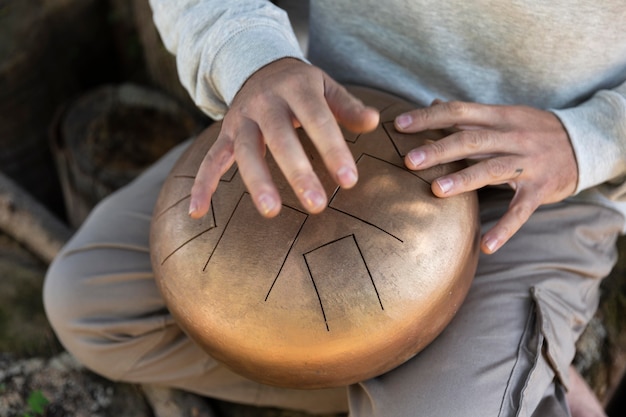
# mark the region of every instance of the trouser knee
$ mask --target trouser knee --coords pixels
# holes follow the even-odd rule
[[[89,294],[89,290],[97,292],[97,289],[90,287],[80,274],[80,253],[67,256],[61,255],[54,260],[47,272],[43,289],[43,301],[48,320],[59,340],[66,350],[85,366],[101,375],[110,379],[118,379],[125,371],[110,365],[110,361],[106,359],[115,348],[117,337],[106,324],[106,313],[98,311],[95,304],[89,301],[98,294]]]

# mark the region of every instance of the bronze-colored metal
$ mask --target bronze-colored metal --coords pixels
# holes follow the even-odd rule
[[[262,383],[295,388],[315,388],[345,385],[382,374],[408,360],[433,340],[450,321],[465,298],[477,266],[479,229],[476,193],[441,199],[431,194],[430,181],[463,165],[453,163],[414,173],[404,168],[402,156],[417,145],[441,137],[437,131],[411,135],[397,133],[392,124],[395,116],[414,107],[410,104],[387,94],[364,88],[349,88],[366,103],[381,110],[381,125],[373,132],[359,135],[343,132],[359,168],[359,183],[351,190],[337,189],[312,144],[302,131],[298,132],[304,147],[330,198],[328,208],[318,215],[307,215],[269,155],[268,162],[284,201],[281,213],[274,219],[263,219],[257,212],[235,167],[225,174],[213,198],[209,215],[194,221],[187,214],[191,186],[199,164],[220,130],[217,123],[200,135],[175,166],[165,182],[156,206],[151,232],[152,260],[158,284],[168,307],[182,328],[208,353],[238,373]]]

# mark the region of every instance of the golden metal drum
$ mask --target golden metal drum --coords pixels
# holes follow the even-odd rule
[[[338,189],[325,169],[322,160],[303,131],[299,130],[301,141],[329,196],[329,206],[320,214],[310,215],[302,208],[270,155],[267,160],[284,202],[279,216],[268,220],[258,214],[235,167],[225,174],[213,198],[210,213],[197,221],[188,216],[190,190],[202,158],[216,138],[221,125],[216,123],[200,135],[174,166],[163,187],[156,206],[151,231],[151,254],[157,282],[168,308],[184,331],[214,358],[243,376],[263,383],[292,388],[317,388],[347,385],[385,373],[417,354],[442,331],[462,304],[475,272],[478,256],[479,223],[476,193],[470,193],[443,199],[432,195],[430,181],[463,166],[457,162],[415,172],[405,169],[402,158],[411,148],[440,137],[441,133],[400,134],[393,127],[394,117],[415,107],[391,95],[354,86],[348,89],[365,103],[381,110],[381,123],[375,131],[365,134],[344,133],[359,169],[359,183],[349,190]]]

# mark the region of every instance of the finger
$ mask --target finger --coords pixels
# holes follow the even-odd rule
[[[434,194],[440,197],[447,197],[478,189],[488,185],[496,185],[508,183],[517,180],[524,171],[519,163],[520,161],[519,157],[511,156],[500,156],[498,157],[488,158],[452,174],[437,178],[432,184],[432,190]]]
[[[469,158],[477,159],[499,154],[515,154],[521,151],[518,147],[516,142],[504,140],[502,132],[495,130],[463,130],[449,135],[437,141],[430,142],[425,145],[408,152],[405,158],[405,164],[410,169],[423,169],[436,165]]]
[[[270,108],[263,124],[259,125],[264,139],[277,164],[305,209],[312,213],[319,213],[325,208],[327,200],[325,192],[307,157],[291,124],[291,116],[279,108]]]
[[[326,101],[325,97],[320,89],[315,98],[316,91],[296,95],[299,101],[293,101],[289,103],[290,107],[322,157],[326,167],[333,177],[337,184],[344,188],[352,188],[358,180],[356,165],[334,115]]]
[[[526,222],[539,206],[541,202],[540,193],[533,190],[524,189],[519,187],[507,211],[494,227],[484,234],[481,240],[481,248],[484,253],[491,254],[495,252],[503,246]]]
[[[274,184],[268,167],[264,157],[265,144],[258,126],[253,122],[246,119],[241,124],[238,131],[234,149],[235,157],[238,162],[238,168],[242,179],[258,211],[265,217],[274,217],[279,213],[281,206],[280,196]]]
[[[502,120],[499,106],[488,105],[455,101],[434,103],[431,106],[413,110],[409,112],[398,115],[395,120],[395,125],[398,130],[402,132],[412,133],[425,130],[438,129],[443,129],[461,126],[497,126],[501,124]]]
[[[209,149],[200,166],[196,175],[192,188],[189,209],[189,215],[193,218],[200,218],[206,214],[210,207],[211,198],[217,188],[220,179],[225,172],[231,167],[234,162],[234,153],[233,142],[230,136],[222,130],[213,146]]]
[[[330,108],[339,124],[351,131],[357,133],[369,132],[375,129],[378,125],[380,117],[379,111],[373,107],[365,106],[362,101],[358,99],[348,92],[344,87],[328,78],[325,83],[325,89],[324,94]]]

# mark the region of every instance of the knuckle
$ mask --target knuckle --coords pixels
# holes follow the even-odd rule
[[[214,145],[206,155],[210,158],[217,158],[218,153],[230,154],[234,153],[236,142],[233,135],[228,134],[224,134],[219,136],[221,152],[220,153]]]
[[[209,151],[205,156],[201,165],[200,169],[199,174],[203,174],[203,176],[210,175],[211,172],[216,169],[216,166],[220,163],[220,159],[217,153]]]
[[[252,158],[255,153],[254,147],[251,143],[244,141],[238,141],[235,145],[234,151],[235,159],[238,161],[244,161],[250,158]]]
[[[247,101],[242,101],[238,107],[238,112],[243,116],[252,118],[251,116],[256,111],[254,110],[264,108],[270,101],[269,95],[266,91],[262,91],[250,96]]]
[[[303,168],[298,168],[291,171],[286,175],[290,184],[295,191],[299,194],[308,189],[311,189],[315,183],[315,176],[311,170]]]
[[[276,156],[279,155],[284,155],[288,153],[291,148],[289,145],[288,141],[284,136],[280,135],[268,135],[270,136],[265,136],[265,140],[268,145],[272,155]]]
[[[269,112],[265,117],[264,122],[261,123],[261,131],[265,127],[266,131],[273,132],[280,137],[282,137],[281,133],[285,132],[288,129],[293,130],[293,123],[291,119],[285,114],[278,112]]]
[[[490,153],[496,146],[497,139],[494,133],[488,130],[472,131],[463,130],[459,134],[461,138],[461,143],[465,151],[472,153]]]
[[[287,77],[281,82],[280,87],[281,94],[289,94],[293,93],[299,95],[305,94],[308,87],[308,84],[301,73],[295,73],[291,74]]]
[[[322,160],[327,161],[340,163],[339,162],[343,161],[353,161],[353,159],[347,157],[351,157],[351,153],[347,150],[345,146],[333,145],[324,150],[322,155]]]
[[[476,132],[463,131],[461,134],[461,143],[463,144],[464,148],[471,152],[475,151],[484,147],[484,144],[486,137],[484,133],[478,134]]]
[[[425,149],[430,149],[430,150],[434,156],[439,157],[440,157],[446,154],[447,150],[447,146],[445,142],[446,141],[441,140],[430,143]]]
[[[247,188],[252,195],[256,195],[261,192],[259,191],[266,187],[266,183],[263,177],[258,175],[252,175],[248,172],[242,171],[241,174],[242,179]]]
[[[521,223],[525,222],[529,218],[536,209],[536,203],[529,201],[522,201],[517,204],[511,207],[511,211],[515,218]]]
[[[510,219],[509,222],[504,222],[499,225],[500,236],[503,237],[508,240],[515,232],[517,229],[516,227],[512,227],[509,223],[510,223]]]
[[[294,93],[300,97],[309,97],[314,93],[323,93],[323,91],[316,89],[313,85],[319,85],[311,82],[312,78],[314,79],[318,76],[316,68],[311,68],[312,71],[299,71],[289,74],[281,85],[282,91],[286,94]]]
[[[324,129],[328,126],[332,126],[333,123],[336,123],[334,117],[330,113],[322,112],[316,112],[312,114],[309,122],[312,128],[316,130],[320,130]]]
[[[211,196],[216,190],[217,188],[217,182],[211,180],[211,177],[207,177],[199,173],[194,180],[191,190],[191,194],[196,195],[206,193]]]
[[[414,124],[421,126],[429,126],[433,124],[436,124],[442,113],[441,108],[437,108],[430,106],[432,107],[427,107],[414,111],[409,112],[412,116]]]
[[[463,170],[456,174],[455,182],[460,184],[464,188],[470,187],[475,184],[478,179],[477,174],[472,170]]]
[[[242,102],[235,108],[231,108],[230,114],[234,109],[235,113],[233,116],[243,117],[261,122],[270,115],[277,112],[269,110],[278,108],[278,98],[273,93],[268,90],[265,90],[251,96],[248,100]]]
[[[258,153],[260,147],[258,142],[250,140],[238,140],[234,141],[233,148],[234,153],[239,159],[242,155],[246,155],[246,156]]]
[[[447,111],[456,117],[461,117],[467,114],[468,108],[468,104],[464,102],[458,101],[451,101],[443,104],[447,107]]]
[[[492,158],[486,161],[486,169],[487,173],[491,179],[500,179],[504,177],[508,171],[508,165],[503,161],[499,158]]]

